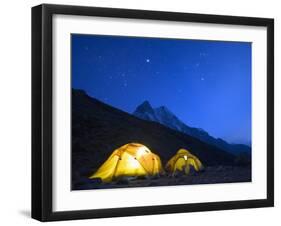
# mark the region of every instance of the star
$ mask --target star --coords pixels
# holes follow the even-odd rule
[[[87,52],[89,49],[89,48],[90,47],[86,46],[84,47]]]
[[[204,57],[208,55],[204,52],[201,52],[199,55],[202,57]]]
[[[196,65],[194,66],[199,67],[200,65],[200,63],[196,63]]]
[[[148,57],[146,60],[147,63],[150,63],[150,59]]]
[[[204,77],[201,77],[201,81],[204,81],[205,80]]]

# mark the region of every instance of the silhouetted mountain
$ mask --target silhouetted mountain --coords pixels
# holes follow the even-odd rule
[[[144,101],[142,104],[137,107],[133,114],[139,118],[146,120],[157,122],[170,128],[181,132],[191,136],[199,139],[202,141],[215,146],[219,148],[229,152],[237,155],[243,153],[251,154],[251,149],[249,146],[242,144],[230,144],[223,140],[219,138],[217,139],[211,136],[205,131],[203,129],[190,127],[184,123],[166,107],[162,106],[154,109],[148,101]]]

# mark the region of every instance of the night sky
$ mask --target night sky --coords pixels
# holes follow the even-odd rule
[[[72,88],[85,90],[89,95],[106,103],[129,113],[133,112],[137,106],[145,100],[149,101],[153,107],[165,106],[169,109],[180,119],[189,126],[202,128],[214,137],[220,137],[231,143],[251,144],[251,43],[192,40],[185,40],[150,38],[144,38],[92,35],[84,35],[72,34]]]

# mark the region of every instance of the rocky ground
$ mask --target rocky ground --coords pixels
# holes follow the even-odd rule
[[[113,188],[141,187],[154,186],[161,186],[182,185],[205,184],[225,183],[244,182],[251,182],[251,167],[225,166],[213,166],[211,167],[206,167],[204,171],[199,173],[195,172],[192,172],[188,175],[179,175],[175,177],[172,177],[168,175],[164,175],[160,177],[156,178],[125,178],[114,181],[110,183],[103,183],[100,179],[94,180],[90,180],[85,176],[80,180],[73,183],[72,190],[102,189]]]

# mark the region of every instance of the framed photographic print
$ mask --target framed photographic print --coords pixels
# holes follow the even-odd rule
[[[274,138],[273,134],[274,72],[274,19],[121,9],[42,4],[32,8],[32,217],[41,221],[47,221],[186,212],[274,206]]]

